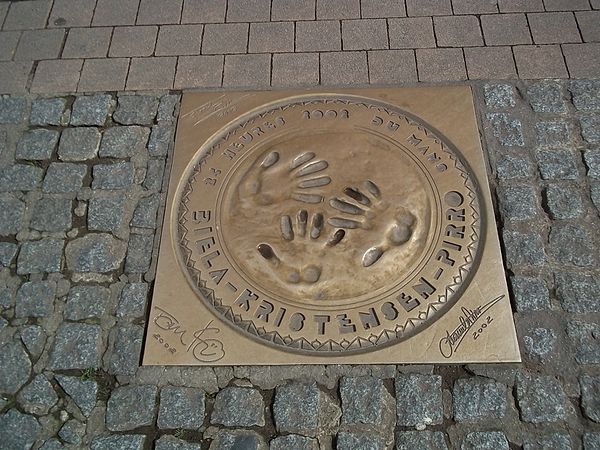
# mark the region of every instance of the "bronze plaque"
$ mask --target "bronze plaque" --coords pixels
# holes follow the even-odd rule
[[[143,364],[217,364],[366,363],[520,361],[486,174],[469,87],[282,92],[192,93],[183,97]]]

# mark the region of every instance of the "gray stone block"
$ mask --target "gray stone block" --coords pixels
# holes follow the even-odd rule
[[[95,437],[91,443],[91,450],[142,450],[145,448],[146,436],[142,435],[132,435],[123,434],[119,435],[114,435]]]
[[[563,113],[567,111],[560,84],[553,82],[549,82],[543,81],[527,87],[527,96],[530,106],[535,112],[544,113]]]
[[[153,126],[148,145],[148,149],[149,155],[154,157],[159,156],[166,156],[168,153],[169,147],[172,141],[173,127],[170,125],[161,125]]]
[[[144,331],[141,326],[132,324],[127,324],[123,325],[119,325],[111,331],[112,352],[110,356],[108,372],[115,375],[134,375],[139,366]]]
[[[26,98],[6,96],[0,96],[0,124],[19,124],[24,119],[27,107],[27,103]]]
[[[68,122],[68,115],[65,111],[67,101],[63,98],[42,98],[42,99],[33,100],[30,117],[30,124],[37,126],[46,126],[50,125],[57,126],[66,125]]]
[[[391,397],[384,385],[381,379],[369,377],[343,377],[340,382],[340,393],[342,404],[342,423],[353,425],[361,424],[376,425],[383,423],[384,409]]]
[[[536,153],[536,157],[541,177],[545,180],[554,180],[558,179],[575,180],[578,178],[579,174],[575,162],[573,153],[568,150],[538,150]]]
[[[509,180],[521,178],[531,178],[534,172],[534,168],[530,159],[525,156],[508,154],[504,154],[498,158],[496,165],[496,171],[497,177],[501,180]]]
[[[600,150],[596,149],[592,149],[584,151],[584,160],[587,167],[587,176],[596,179],[600,179]]]
[[[517,276],[515,276],[510,279],[517,311],[519,312],[547,310],[551,307],[548,288],[543,280],[536,278]]]
[[[86,425],[76,420],[73,419],[66,421],[59,431],[58,435],[60,436],[63,441],[69,444],[78,445],[82,444],[82,440],[86,429]]]
[[[418,449],[427,450],[448,450],[445,436],[443,432],[423,431],[398,431],[396,434],[396,450],[414,450]]]
[[[52,370],[63,370],[78,369],[97,368],[100,366],[102,337],[102,330],[100,326],[80,323],[62,323],[58,329],[50,357],[50,361],[48,367]]]
[[[571,133],[568,124],[563,121],[553,121],[551,122],[540,122],[535,125],[538,145],[544,147],[563,147],[569,145],[571,141]]]
[[[303,436],[292,434],[282,436],[278,436],[270,441],[269,450],[289,450],[293,449],[300,450],[319,450],[318,441],[315,439]]]
[[[371,435],[363,433],[345,432],[343,431],[338,433],[337,437],[336,450],[385,450],[386,446],[384,440],[380,437],[376,435]]]
[[[175,437],[167,435],[162,435],[155,443],[154,450],[201,450],[201,443],[191,443]]]
[[[266,445],[263,437],[254,431],[246,430],[219,430],[216,434],[210,445],[209,450],[235,450],[240,449],[247,450],[266,450]]]
[[[594,245],[594,240],[592,235],[588,229],[580,225],[564,224],[555,223],[550,230],[549,242],[552,255],[561,263],[581,267],[586,267],[593,266],[597,259],[597,251]]]
[[[581,389],[582,407],[585,414],[588,418],[595,422],[600,422],[600,376],[582,375],[579,379]]]
[[[567,334],[571,340],[575,349],[575,360],[580,364],[600,364],[600,340],[596,337],[600,335],[600,325],[576,320],[572,320],[567,323]]]
[[[103,126],[107,120],[110,111],[114,105],[114,101],[110,95],[94,95],[90,96],[78,96],[75,100],[72,107],[72,112],[70,124],[74,126],[79,126],[83,125],[88,126]]]
[[[30,384],[21,390],[17,396],[17,400],[23,410],[29,413],[39,415],[46,415],[52,407],[57,403],[58,397],[49,381],[44,375],[40,374],[35,377]]]
[[[72,200],[63,198],[44,196],[35,203],[32,214],[30,223],[30,227],[36,230],[53,232],[69,230],[72,226]]]
[[[20,230],[22,226],[24,211],[25,213],[25,203],[20,200],[11,194],[0,195],[0,235],[5,236],[17,234]]]
[[[98,164],[93,167],[93,177],[92,188],[109,190],[114,189],[123,189],[132,185],[134,180],[134,168],[132,162],[117,162],[119,163],[107,164]]]
[[[538,208],[538,198],[535,190],[533,186],[507,186],[498,188],[498,195],[500,200],[501,210],[507,219],[516,221],[532,219],[536,217]]]
[[[504,433],[495,431],[490,432],[472,432],[466,435],[461,445],[461,450],[510,450],[508,442]]]
[[[572,450],[570,435],[555,433],[549,435],[533,438],[523,443],[523,450]]]
[[[600,116],[591,116],[587,117],[583,117],[580,119],[581,133],[583,138],[587,143],[592,144],[596,144],[600,143]]]
[[[16,159],[33,160],[46,160],[51,158],[59,139],[60,133],[54,130],[38,129],[27,132],[22,136],[17,145],[16,154]]]
[[[157,426],[162,429],[178,429],[197,430],[201,428],[204,421],[205,413],[205,393],[200,389],[184,387],[171,386],[167,386],[161,389]]]
[[[120,194],[113,194],[102,196],[94,196],[89,202],[87,223],[90,230],[116,232],[120,229],[124,222],[125,206],[126,199],[124,195]]]
[[[497,109],[513,107],[516,105],[515,99],[514,88],[508,84],[486,84],[484,87],[484,97],[486,105],[489,108]]]
[[[507,407],[506,394],[507,389],[505,385],[488,379],[481,378],[457,379],[453,390],[453,409],[454,419],[459,422],[483,420],[486,419],[502,419],[505,415]]]
[[[522,129],[522,124],[520,120],[514,119],[506,113],[487,113],[486,116],[491,125],[493,134],[503,146],[517,146],[521,147],[525,145]]]
[[[600,279],[592,275],[565,273],[561,273],[556,275],[557,291],[557,296],[560,301],[562,306],[567,312],[581,314],[600,312]]]
[[[68,243],[65,251],[67,266],[70,270],[77,272],[93,272],[104,273],[116,270],[120,267],[125,256],[126,248],[126,243],[108,234],[89,234],[83,237],[78,238]]]
[[[163,181],[164,171],[165,165],[165,161],[161,159],[150,159],[148,163],[146,175],[143,185],[144,188],[150,191],[160,191]]]
[[[156,194],[147,197],[141,198],[134,212],[133,217],[130,223],[131,226],[142,228],[147,228],[154,229],[156,226],[156,221],[158,209],[160,205],[160,195]]]
[[[31,281],[23,284],[19,289],[17,293],[15,313],[17,317],[46,317],[52,314],[54,307],[54,301],[56,293],[56,283],[51,281]]]
[[[21,330],[20,335],[22,341],[25,346],[30,354],[35,358],[39,357],[43,351],[46,341],[46,336],[41,326],[35,325],[31,325],[26,327]]]
[[[25,164],[17,164],[0,169],[0,192],[25,191],[30,191],[36,189],[41,182],[44,172],[42,168],[36,166]]]
[[[259,391],[255,389],[238,387],[227,387],[219,392],[215,398],[214,409],[211,418],[211,423],[224,425],[230,427],[237,427],[264,426],[265,422],[264,415],[264,401]]]
[[[15,409],[10,409],[8,412],[0,416],[0,436],[2,436],[3,444],[6,449],[28,449],[32,447],[42,430],[41,426],[35,417],[20,412]]]
[[[130,237],[125,266],[126,273],[146,273],[149,269],[151,260],[154,237],[153,235],[148,235],[132,234]]]
[[[18,248],[19,247],[15,244],[7,242],[0,242],[0,269],[3,265],[5,267],[9,267],[12,263],[16,255]]]
[[[92,127],[83,127],[81,128],[71,128],[65,129],[62,133],[59,146],[58,153],[59,158],[63,161],[84,161],[92,159],[97,156],[101,137],[100,131],[96,128]]]
[[[28,355],[23,346],[20,342],[14,341],[6,344],[0,348],[0,392],[8,394],[15,394],[29,379],[31,372],[32,365]]]
[[[503,235],[503,240],[506,253],[507,263],[510,265],[523,265],[540,266],[544,265],[546,261],[546,257],[543,244],[539,234],[522,233],[510,230],[504,230]]]
[[[158,111],[159,100],[155,97],[140,95],[120,95],[118,98],[118,104],[113,116],[113,120],[118,123],[125,125],[151,125],[154,121]]]
[[[116,313],[117,317],[126,317],[128,316],[138,318],[144,315],[146,304],[148,297],[148,283],[132,283],[124,286],[121,292],[120,298]]]
[[[129,385],[114,389],[107,403],[106,416],[106,425],[109,430],[114,431],[123,431],[132,430],[144,426],[149,426],[153,425],[156,414],[156,403],[158,391],[157,386],[147,385]]]
[[[79,377],[55,375],[55,378],[63,389],[80,409],[84,416],[88,417],[91,413],[97,402],[98,384],[93,380],[83,380]]]
[[[556,335],[552,329],[546,328],[534,328],[534,329],[527,331],[523,336],[524,349],[527,356],[532,360],[538,362],[545,362],[551,358],[554,352],[556,341],[557,340]]]
[[[147,144],[150,132],[148,128],[137,126],[116,126],[106,129],[103,135],[99,153],[99,157],[126,158],[144,152]]]
[[[572,102],[577,110],[587,112],[600,111],[600,80],[572,80],[570,83],[568,88],[572,95]]]
[[[93,318],[100,318],[104,313],[110,299],[110,290],[106,287],[94,285],[81,285],[73,286],[69,291],[64,312],[64,317],[68,320],[72,320],[76,321]]]
[[[583,450],[600,450],[600,433],[596,432],[592,433],[593,432],[588,432],[583,435]]]
[[[17,274],[21,275],[35,273],[49,273],[60,272],[64,244],[64,240],[49,238],[45,238],[37,241],[28,241],[23,243],[17,259]]]
[[[568,400],[561,385],[557,379],[552,376],[520,374],[517,378],[517,400],[519,407],[522,421],[532,423],[554,422],[566,420],[568,412],[567,407]]]
[[[43,184],[42,190],[47,193],[73,193],[79,191],[83,185],[83,181],[87,171],[87,167],[82,164],[52,162],[48,168]]]
[[[558,185],[549,185],[544,193],[545,201],[549,214],[552,219],[573,219],[579,217],[584,214],[584,209],[582,197],[579,191],[573,187]]]
[[[438,375],[406,374],[396,376],[396,402],[397,424],[401,426],[432,425],[441,424],[443,420],[442,387],[442,378]]]

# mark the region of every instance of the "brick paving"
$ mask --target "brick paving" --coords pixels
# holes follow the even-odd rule
[[[600,448],[600,241],[600,4],[594,0],[76,0],[29,0],[14,2],[0,1],[0,95],[0,117],[0,436],[6,449],[248,449],[522,449],[592,450]],[[489,171],[523,363],[510,365],[237,367],[139,367],[145,311],[152,289],[165,189],[181,90],[324,86],[403,85],[418,83],[468,83],[473,89]]]
[[[360,78],[364,84],[394,83],[399,78],[380,76],[398,56],[399,49],[411,51],[414,57],[403,60],[402,73],[418,73],[413,81],[421,82],[491,79],[590,78],[600,72],[600,4],[596,0],[204,0],[80,0],[74,8],[73,0],[0,1],[0,73],[13,75],[0,77],[0,93],[54,92],[55,86],[72,88],[73,81],[48,83],[48,67],[58,68],[57,76],[76,64],[43,63],[39,61],[82,60],[86,72],[79,71],[74,90],[80,92],[103,91],[105,84],[90,82],[90,67],[117,68],[119,81],[123,66],[127,64],[124,88],[128,90],[221,87],[248,87],[247,79],[232,77],[227,61],[243,60],[254,67],[263,63],[267,54],[271,60],[271,74],[256,84],[264,87],[281,86],[280,74],[293,71],[313,85],[332,83],[328,78],[314,80],[312,66],[305,69],[296,63],[303,59],[284,56],[293,53],[319,53],[319,74],[328,74],[329,69],[320,65],[336,57],[326,53],[342,51],[360,51],[368,62],[367,79]],[[245,58],[221,58],[221,83],[202,84],[205,77],[190,75],[191,56],[227,55],[248,54]],[[140,82],[139,67],[159,66],[160,83]],[[175,71],[162,67],[159,57],[175,57]],[[354,83],[355,76],[341,75],[337,84]],[[420,67],[449,69],[433,75]],[[382,51],[373,59],[366,52]],[[146,64],[137,58],[149,58]],[[288,60],[291,66],[283,69]],[[438,51],[420,51],[430,48]]]

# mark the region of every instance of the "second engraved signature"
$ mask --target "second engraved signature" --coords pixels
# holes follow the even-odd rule
[[[223,344],[220,340],[210,336],[220,333],[220,328],[212,326],[213,320],[209,321],[206,326],[197,330],[192,333],[183,327],[175,316],[160,307],[155,306],[154,309],[158,310],[158,313],[153,320],[156,326],[161,329],[169,332],[176,336],[181,344],[194,358],[200,362],[217,362],[225,356]]]
[[[500,295],[487,303],[472,310],[465,307],[461,307],[462,313],[460,317],[460,323],[453,331],[446,331],[446,336],[439,341],[439,350],[443,357],[450,358],[459,347],[463,341],[468,332],[475,324],[483,314],[493,307],[493,306],[506,296],[504,295]],[[488,322],[494,321],[492,317],[488,315]],[[473,337],[476,339],[478,335]]]

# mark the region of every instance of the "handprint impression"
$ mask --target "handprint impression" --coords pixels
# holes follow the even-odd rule
[[[329,203],[335,209],[346,216],[340,217],[333,217],[328,220],[329,225],[342,229],[355,229],[360,228],[367,230],[372,229],[372,221],[382,212],[388,209],[390,205],[381,199],[381,192],[377,185],[371,181],[365,181],[364,190],[368,195],[358,188],[348,187],[344,189],[345,198],[332,198]],[[416,222],[416,217],[403,207],[399,207],[390,226],[385,233],[382,242],[366,250],[362,258],[362,266],[368,267],[376,263],[390,248],[401,245],[409,241],[415,228]]]
[[[249,171],[245,181],[240,185],[240,193],[242,197],[249,197],[258,204],[264,206],[279,202],[290,198],[302,202],[310,204],[317,204],[323,202],[323,197],[319,192],[319,188],[327,185],[331,182],[331,178],[322,172],[329,168],[326,160],[315,160],[315,152],[305,152],[298,155],[288,165],[280,163],[280,154],[276,151],[270,151],[259,164],[255,163],[254,167]]]
[[[314,260],[319,260],[319,255],[307,247],[316,243],[322,236],[324,225],[323,215],[319,213],[313,215],[309,225],[309,216],[307,210],[300,210],[297,215],[295,224],[289,215],[282,216],[280,221],[281,235],[285,241],[297,243],[304,247],[302,252],[286,252],[297,258],[307,256]],[[294,265],[281,259],[276,253],[272,246],[266,243],[261,243],[257,246],[257,250],[263,258],[269,262],[281,278],[288,282],[296,284],[300,283],[313,284],[319,281],[322,269],[319,264],[309,264],[303,267]],[[339,244],[345,235],[345,230],[339,229],[325,242],[325,247],[331,247]]]

